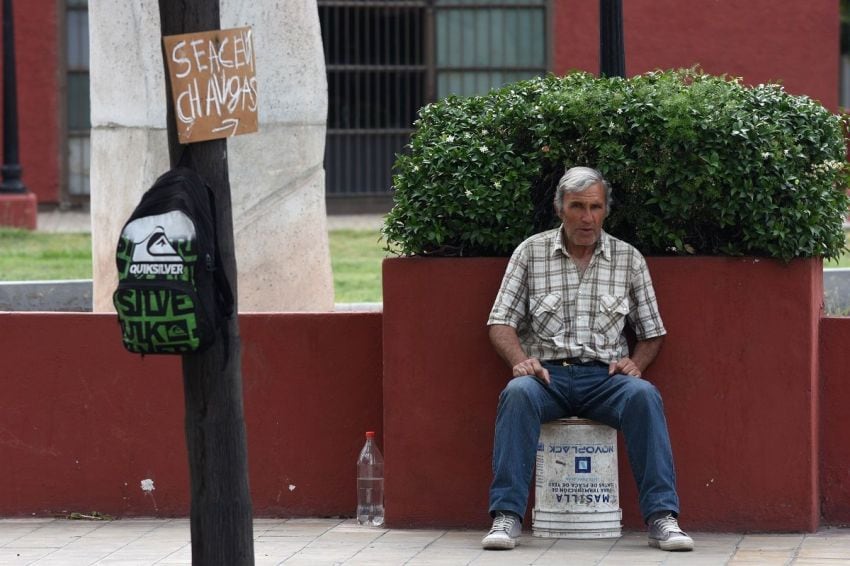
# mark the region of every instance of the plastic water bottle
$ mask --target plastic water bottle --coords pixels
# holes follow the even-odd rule
[[[357,522],[361,525],[379,527],[384,524],[384,516],[383,493],[384,484],[382,455],[374,440],[375,433],[370,431],[366,433],[366,442],[357,460],[357,491],[358,495],[357,508]]]

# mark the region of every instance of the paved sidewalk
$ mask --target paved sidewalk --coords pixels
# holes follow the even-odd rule
[[[697,550],[689,553],[668,553],[648,547],[644,533],[628,533],[616,540],[568,540],[535,538],[524,532],[520,546],[511,551],[483,551],[479,544],[484,531],[375,529],[358,526],[353,520],[329,519],[256,519],[254,525],[255,565],[448,565],[592,565],[698,565],[713,566],[730,564],[785,565],[850,565],[850,529],[825,529],[813,534],[757,535],[693,533]],[[55,519],[0,519],[0,565],[77,566],[85,565],[134,566],[192,564],[188,519],[125,519],[108,522]]]

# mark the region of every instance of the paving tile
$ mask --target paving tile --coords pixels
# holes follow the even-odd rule
[[[763,550],[778,551],[785,550],[792,551],[799,547],[804,540],[805,535],[799,534],[791,535],[748,535],[743,538],[737,548],[744,550]]]
[[[344,531],[333,529],[323,533],[316,538],[316,542],[321,544],[352,543],[367,544],[380,538],[386,531]]]
[[[730,560],[728,564],[739,564],[752,563],[764,565],[780,564],[783,565],[789,562],[793,557],[793,549],[783,550],[739,549]]]
[[[448,565],[509,566],[527,564],[538,566],[629,565],[699,566],[792,564],[800,566],[850,566],[850,529],[827,529],[807,535],[743,535],[732,533],[695,533],[696,551],[687,553],[668,553],[649,547],[644,532],[627,532],[619,539],[570,540],[534,537],[524,532],[519,547],[511,551],[484,551],[480,546],[483,530],[397,530],[363,527],[348,519],[261,519],[254,522],[255,562],[258,566],[300,565],[395,566],[399,565],[422,566]],[[191,566],[190,525],[187,519],[127,519],[108,522],[75,522],[62,519],[20,520],[0,519],[0,565],[69,566],[97,564],[105,566]]]
[[[95,566],[148,566],[152,563],[148,560],[142,559],[141,560],[133,559],[111,559],[107,558],[102,560],[95,563],[94,562]]]
[[[52,549],[40,548],[22,548],[14,549],[0,548],[0,564],[5,565],[18,565],[29,564],[34,561],[44,557],[53,551]]]
[[[534,566],[563,566],[568,563],[571,566],[595,566],[599,563],[600,557],[598,556],[589,556],[581,555],[577,556],[562,554],[564,555],[551,555],[547,554],[539,558],[534,562]]]
[[[475,556],[450,554],[452,555],[418,556],[407,562],[405,566],[465,566],[471,563]]]
[[[362,564],[372,562],[385,562],[389,561],[394,564],[403,564],[414,557],[419,553],[419,549],[388,549],[384,548],[378,549],[372,547],[363,549],[353,556],[347,563],[355,563]]]
[[[717,566],[727,564],[730,558],[729,555],[699,555],[683,553],[670,556],[663,562],[664,566]]]
[[[410,543],[414,543],[423,542],[427,544],[443,536],[448,531],[442,530],[399,530],[393,529],[386,532],[378,541],[382,543],[389,543],[397,540]]]
[[[806,559],[810,560],[815,559],[828,559],[832,560],[839,559],[846,559],[850,558],[850,545],[846,546],[838,546],[827,548],[814,548],[805,546],[798,551],[796,555],[798,559]]]

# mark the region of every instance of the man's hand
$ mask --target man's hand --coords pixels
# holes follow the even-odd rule
[[[546,384],[550,384],[550,376],[548,371],[540,362],[537,358],[529,358],[513,366],[512,370],[514,378],[528,375],[532,375]]]
[[[660,336],[643,340],[639,340],[636,344],[631,357],[625,357],[615,362],[609,363],[609,376],[618,373],[636,377],[642,377],[642,373],[652,362],[656,357],[664,340],[664,336]]]
[[[491,342],[498,353],[512,369],[512,376],[517,377],[528,375],[534,376],[545,384],[550,384],[549,372],[541,364],[537,358],[529,358],[522,348],[515,329],[507,325],[490,325],[489,332]]]
[[[642,373],[641,370],[635,362],[630,357],[624,357],[617,361],[609,363],[609,375],[623,374],[635,377],[641,377]]]

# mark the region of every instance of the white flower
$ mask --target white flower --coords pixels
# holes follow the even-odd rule
[[[471,190],[466,189],[465,194],[467,198],[471,198],[472,197],[472,193]]]
[[[771,157],[773,155],[769,152],[762,152],[762,154],[761,154],[763,159],[767,159]]]
[[[501,182],[497,180],[498,181],[494,181],[493,186],[498,189],[499,188],[501,187]]]
[[[452,143],[455,139],[456,138],[452,135],[448,135],[446,138],[445,142]]]
[[[485,145],[483,145],[479,147],[479,150],[483,153],[488,153],[489,151],[488,147]]]

